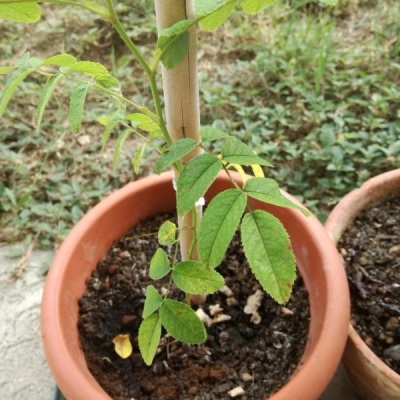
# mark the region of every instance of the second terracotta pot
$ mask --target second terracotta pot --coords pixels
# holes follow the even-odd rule
[[[350,324],[349,329],[349,335],[343,358],[345,369],[358,394],[365,400],[400,400],[400,376],[377,357],[357,333]],[[377,176],[369,180],[358,189],[351,192],[339,202],[330,215],[325,225],[328,233],[337,245],[343,233],[351,224],[360,212],[391,198],[400,196],[400,168]]]
[[[78,334],[78,300],[85,291],[87,279],[98,263],[106,254],[113,241],[119,238],[140,221],[156,214],[175,210],[175,193],[172,187],[172,174],[167,173],[160,176],[155,176],[135,182],[117,191],[91,210],[74,228],[59,250],[48,274],[43,297],[41,313],[41,325],[43,342],[47,360],[58,385],[68,400],[111,400],[89,372],[80,346]],[[252,209],[263,208],[281,220],[290,235],[299,270],[302,275],[309,294],[311,310],[311,318],[307,345],[297,372],[284,387],[272,396],[270,400],[317,400],[331,379],[339,363],[345,344],[349,319],[349,297],[346,277],[338,252],[322,226],[315,217],[306,218],[299,211],[266,205],[256,201],[251,201]],[[212,186],[206,196],[207,202],[221,191],[232,187],[232,183],[222,174]]]

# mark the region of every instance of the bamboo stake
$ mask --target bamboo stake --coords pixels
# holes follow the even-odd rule
[[[181,64],[172,70],[168,70],[163,67],[162,72],[167,129],[173,142],[183,138],[190,138],[199,143],[201,141],[199,133],[200,125],[199,97],[197,63],[196,32],[195,26],[189,30],[190,42],[188,56]],[[168,27],[181,20],[194,18],[194,9],[193,0],[155,0],[155,6],[158,32]],[[198,205],[196,219],[191,212],[179,219],[178,223],[181,230],[181,239],[180,248],[182,260],[193,259],[199,259],[196,246],[190,255],[194,232],[193,220],[196,220],[196,230],[199,226],[202,213],[202,207]],[[202,151],[198,148],[183,159],[183,164],[187,163]],[[191,300],[195,303],[205,302],[205,296],[192,296]]]

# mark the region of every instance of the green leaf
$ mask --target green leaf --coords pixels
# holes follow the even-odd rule
[[[214,128],[210,126],[205,126],[200,128],[200,133],[202,141],[203,142],[209,142],[221,139],[232,139],[233,137],[218,129]]]
[[[275,4],[277,0],[243,0],[242,3],[242,7],[244,12],[251,14],[256,14],[266,7]]]
[[[0,75],[5,75],[9,73],[10,72],[14,71],[17,67],[15,66],[8,66],[6,67],[0,67]]]
[[[1,4],[0,9],[0,19],[4,19],[15,22],[26,23],[35,23],[39,21],[41,15],[41,11],[39,5],[34,2],[26,2],[22,3],[15,2],[15,4]]]
[[[106,126],[101,138],[102,146],[102,151],[104,151],[105,147],[106,144],[115,126],[122,121],[123,117],[119,112],[116,112],[112,117],[108,119],[108,120],[104,118],[103,121],[98,121],[101,123],[105,122]]]
[[[76,58],[69,54],[59,54],[54,56],[50,57],[43,61],[41,65],[44,66],[51,65],[49,66],[69,67],[77,62]]]
[[[200,21],[200,25],[202,29],[209,32],[214,30],[218,28],[230,17],[234,10],[236,5],[235,3],[231,3],[223,6],[219,8],[211,14]]]
[[[160,245],[169,246],[175,244],[177,240],[176,237],[176,226],[173,222],[166,220],[161,226],[158,232],[158,241]]]
[[[160,341],[161,335],[161,319],[158,313],[151,315],[142,321],[139,329],[138,342],[140,352],[144,361],[147,365],[151,365],[155,356]]]
[[[171,270],[169,262],[168,257],[164,250],[159,248],[153,256],[151,260],[150,265],[149,275],[151,279],[156,280],[160,279],[166,276],[170,271]]]
[[[114,88],[118,88],[119,86],[119,81],[114,77],[109,74],[97,74],[99,75],[94,75],[93,78],[99,85],[107,89]]]
[[[186,293],[204,295],[213,293],[220,289],[224,284],[224,278],[219,273],[212,269],[205,267],[202,263],[194,261],[186,261],[178,263],[174,268],[172,275],[173,280],[177,287]]]
[[[228,162],[233,164],[237,164],[247,166],[254,165],[254,164],[272,167],[272,164],[261,158],[257,156],[251,148],[238,140],[237,139],[228,141],[222,146],[221,151],[222,156],[224,160]]]
[[[0,117],[1,117],[11,98],[19,84],[30,74],[37,70],[29,67],[23,67],[19,68],[12,73],[7,80],[1,94],[0,99]]]
[[[309,216],[310,214],[308,211],[297,205],[283,195],[280,191],[279,186],[277,182],[271,179],[267,178],[256,177],[251,179],[247,180],[244,186],[244,192],[249,196],[258,200],[271,204],[276,205],[281,207],[292,208],[296,209],[302,212],[305,216]]]
[[[138,128],[146,132],[152,132],[156,130],[159,130],[159,125],[153,121],[150,117],[144,114],[140,113],[134,113],[128,115],[124,117],[124,120],[127,120],[131,122],[131,124],[134,128]]]
[[[185,138],[177,141],[170,146],[166,153],[162,154],[157,161],[156,171],[159,174],[167,167],[171,165],[194,150],[198,146],[195,140],[189,138]]]
[[[134,173],[137,174],[139,173],[139,169],[141,160],[146,147],[146,144],[143,144],[135,154],[134,160],[133,161],[133,165]]]
[[[161,60],[163,64],[166,69],[172,69],[178,66],[184,60],[187,55],[189,50],[190,38],[188,32],[184,32],[179,36],[173,39],[168,46],[166,46],[162,53]]]
[[[247,203],[247,196],[241,191],[234,189],[229,189],[217,195],[209,204],[205,212],[201,222],[198,238],[198,248],[201,261],[205,264],[211,267],[215,267],[220,264],[225,254],[227,248],[239,224]]]
[[[257,210],[246,214],[242,221],[241,232],[242,241],[246,257],[253,272],[265,291],[273,297],[278,303],[282,304],[288,301],[296,275],[295,259],[291,248],[289,236],[279,220],[270,214],[262,210]]]
[[[155,287],[151,285],[149,285],[146,289],[146,297],[143,312],[141,317],[146,318],[152,314],[159,309],[163,301],[163,299],[161,295],[160,295]]]
[[[132,129],[126,129],[119,135],[115,144],[114,149],[113,168],[114,172],[118,167],[119,160],[122,147],[127,138],[136,131]]]
[[[338,0],[320,0],[318,1],[329,6],[336,6],[338,4]]]
[[[217,158],[208,154],[201,154],[193,159],[185,166],[180,175],[177,182],[177,209],[179,214],[181,215],[189,211],[194,207],[196,202],[201,198],[212,183],[216,178],[222,167],[222,162]]]
[[[166,298],[160,308],[161,323],[169,334],[174,338],[182,342],[192,344],[198,344],[203,343],[206,339],[206,332],[203,324],[194,311],[190,307],[183,303]]]
[[[74,133],[79,133],[81,126],[85,100],[89,86],[89,83],[85,83],[78,86],[73,92],[70,99],[69,110],[69,119],[72,129]]]
[[[64,77],[63,73],[49,78],[41,92],[38,102],[37,111],[37,129],[39,132],[43,116],[46,107],[56,87],[60,81]]]
[[[109,74],[107,69],[102,65],[101,64],[89,61],[80,61],[70,66],[69,70],[68,68],[68,73],[79,72],[83,73],[89,76],[93,77],[97,75],[107,75]]]
[[[188,53],[190,40],[188,30],[191,25],[193,25],[193,20],[189,19],[179,21],[170,27],[163,29],[157,43],[157,48],[161,50],[161,60],[165,68],[172,69],[179,65],[184,60]]]
[[[227,0],[195,0],[195,9],[196,15],[205,15],[210,13],[214,11],[223,5],[226,1]]]

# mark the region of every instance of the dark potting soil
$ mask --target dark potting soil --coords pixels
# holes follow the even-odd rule
[[[352,315],[352,323],[358,333],[378,357],[382,359],[388,366],[400,374],[400,198],[396,198],[362,212],[345,232],[342,237],[338,246],[345,262],[351,293]]]
[[[159,351],[152,366],[148,368],[142,360],[137,346],[137,334],[144,302],[144,292],[148,284],[158,285],[148,278],[148,264],[157,247],[156,235],[149,236],[147,232],[156,232],[167,216],[159,216],[139,224],[128,234],[116,243],[88,280],[88,290],[79,301],[80,311],[79,329],[81,342],[89,369],[101,385],[114,400],[142,399],[163,400],[193,399],[200,400],[230,399],[228,392],[237,387],[243,387],[244,393],[239,399],[264,399],[284,385],[297,368],[306,344],[309,321],[309,306],[307,293],[301,279],[297,279],[290,302],[284,307],[278,305],[265,294],[259,312],[262,321],[258,324],[250,322],[251,316],[243,312],[248,297],[261,288],[248,268],[237,237],[232,241],[226,259],[218,269],[226,279],[226,285],[233,293],[224,290],[209,296],[203,310],[210,315],[209,306],[220,304],[223,314],[232,320],[214,324],[207,329],[208,339],[203,345],[191,346],[179,343],[166,335],[162,339]],[[133,355],[124,361],[115,352],[112,340],[117,334],[130,334],[133,345]],[[180,299],[181,293],[173,296]],[[157,287],[165,285],[165,281]]]

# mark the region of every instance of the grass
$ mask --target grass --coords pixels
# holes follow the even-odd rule
[[[342,1],[340,8],[330,10],[308,0],[281,1],[257,18],[251,18],[238,13],[215,34],[200,33],[199,64],[203,124],[213,124],[245,140],[276,166],[267,173],[308,206],[323,220],[331,207],[344,194],[371,176],[400,166],[400,11],[397,0]],[[61,241],[84,213],[110,192],[134,179],[131,163],[139,144],[134,138],[126,143],[118,171],[112,171],[112,147],[101,153],[101,129],[94,119],[109,112],[109,105],[104,97],[92,92],[86,107],[84,130],[80,136],[74,136],[66,122],[69,86],[59,91],[46,112],[42,130],[37,132],[33,118],[43,80],[36,76],[22,84],[0,123],[0,241],[11,242],[39,234],[40,247],[48,247]],[[108,30],[105,23],[79,10],[46,7],[43,20],[36,26],[25,26],[0,22],[1,52],[1,65],[8,65],[21,56],[21,48],[38,57],[67,51],[83,60],[93,59],[104,64],[120,79],[125,79],[123,92],[138,102],[149,102],[149,93],[135,61],[123,54],[120,40]],[[140,0],[133,9],[124,2],[118,6],[125,22],[131,24],[130,34],[149,55],[156,39],[155,22],[150,0]],[[149,152],[147,158],[149,166],[142,165],[140,176],[148,174],[153,161]]]

